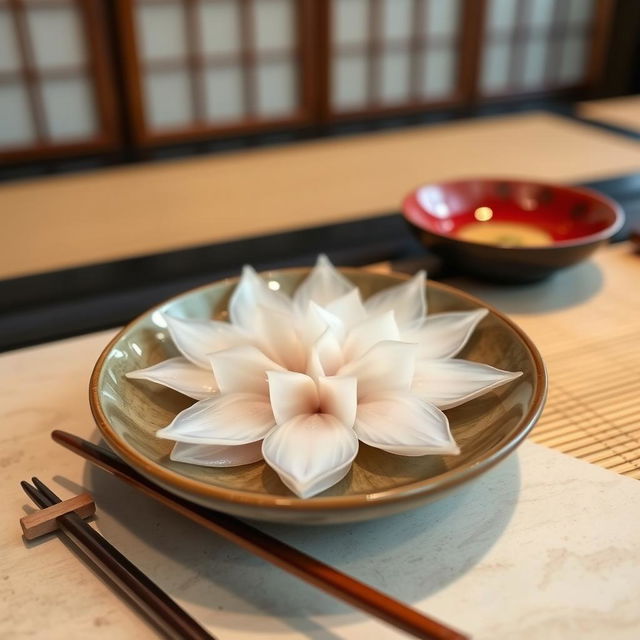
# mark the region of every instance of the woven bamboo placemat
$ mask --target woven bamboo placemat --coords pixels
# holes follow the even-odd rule
[[[543,415],[529,437],[534,441],[624,475],[640,479],[640,255],[634,253],[632,243],[621,243],[599,250],[592,260],[561,272],[547,282],[519,287],[502,287],[481,284],[462,278],[450,279],[449,283],[476,295],[504,311],[525,330],[539,348],[548,369],[549,395]]]

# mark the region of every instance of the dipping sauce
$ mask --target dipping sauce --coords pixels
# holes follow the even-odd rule
[[[536,226],[524,223],[492,220],[489,224],[482,222],[474,222],[463,226],[457,232],[455,236],[462,240],[505,247],[531,247],[548,246],[553,244],[553,239],[550,234]]]

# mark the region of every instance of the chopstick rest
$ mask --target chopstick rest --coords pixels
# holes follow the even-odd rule
[[[58,506],[63,513],[57,516],[58,527],[61,533],[87,562],[96,568],[166,637],[176,640],[216,640],[210,634],[148,577],[79,516],[78,510],[69,509],[69,503],[74,506],[73,500],[62,501],[57,495],[35,476],[32,485],[25,481],[20,482],[22,488],[35,504],[44,511],[50,511],[51,507]],[[88,496],[93,505],[90,494],[84,494],[78,498]]]
[[[67,514],[75,512],[80,517],[85,519],[95,515],[96,507],[92,497],[89,493],[86,492],[22,517],[20,520],[24,538],[28,540],[32,540],[58,529],[58,518]]]

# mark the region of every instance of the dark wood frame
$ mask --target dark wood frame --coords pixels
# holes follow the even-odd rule
[[[146,124],[140,67],[141,61],[135,32],[134,15],[136,0],[118,0],[118,22],[122,38],[125,66],[124,72],[128,91],[128,102],[132,136],[136,144],[143,147],[195,140],[222,135],[234,135],[298,127],[313,124],[317,117],[317,85],[313,71],[316,67],[316,36],[314,28],[314,0],[295,0],[297,11],[297,41],[294,47],[294,54],[299,61],[300,107],[294,115],[283,118],[261,118],[251,116],[238,123],[222,124],[207,122],[202,118],[203,110],[202,88],[196,78],[198,70],[209,61],[198,51],[197,32],[194,23],[195,0],[182,0],[187,15],[188,45],[187,64],[189,68],[195,108],[196,124],[173,131],[161,132],[151,132]],[[243,42],[252,43],[242,48],[239,59],[253,73],[257,56],[253,43],[249,13],[252,9],[254,0],[239,0],[241,8],[241,28],[243,32]],[[246,81],[244,89],[247,102],[251,107],[255,105],[254,85],[253,81]],[[168,0],[142,0],[151,4],[160,4]]]
[[[299,64],[300,109],[288,118],[269,118],[247,117],[240,122],[214,123],[205,121],[203,87],[198,71],[213,60],[200,53],[194,0],[180,0],[185,8],[188,50],[186,60],[188,66],[196,123],[192,126],[160,133],[151,131],[146,124],[139,53],[134,26],[134,0],[28,0],[32,4],[65,4],[70,1],[80,8],[88,46],[88,72],[92,77],[101,133],[92,139],[71,144],[46,142],[42,97],[36,84],[40,75],[34,64],[23,16],[17,25],[25,64],[21,73],[30,92],[29,99],[39,139],[37,145],[0,151],[0,166],[32,160],[104,153],[121,148],[134,157],[153,147],[211,139],[317,127],[318,132],[335,123],[408,115],[412,113],[471,107],[486,103],[527,100],[555,95],[576,95],[596,86],[602,77],[616,0],[596,0],[596,16],[592,26],[591,43],[584,81],[570,87],[559,87],[550,83],[540,91],[521,91],[512,86],[503,94],[480,95],[479,74],[485,34],[485,18],[488,0],[461,0],[457,62],[458,84],[453,94],[442,100],[415,98],[399,105],[371,105],[363,109],[335,113],[331,107],[331,22],[332,0],[296,0],[298,41],[294,47]],[[239,0],[242,6],[243,28],[251,41],[249,13],[255,0]],[[370,11],[372,34],[379,30],[382,0],[371,0],[374,10]],[[400,44],[412,51],[426,46],[426,41],[415,29],[410,39]],[[243,63],[253,70],[258,54],[251,45],[243,48],[240,54]],[[411,85],[415,93],[421,64],[418,56],[410,56]],[[0,0],[1,5],[23,12],[25,0]],[[255,88],[253,82],[245,82],[244,92],[249,104],[255,104]],[[80,70],[71,68],[45,72],[45,77],[72,75]],[[370,66],[371,80],[368,90],[375,94],[378,77],[374,61]],[[367,45],[376,60],[382,45],[373,36]],[[413,24],[419,25],[424,3],[414,2]],[[511,67],[511,86],[523,61],[515,59]],[[119,77],[113,78],[114,56],[120,60]],[[509,37],[514,41],[523,35],[517,28]],[[518,0],[518,11],[522,13],[525,0]],[[144,2],[162,3],[170,0],[140,0]],[[566,3],[556,4],[556,10],[562,11]],[[6,81],[8,74],[0,73],[0,82]],[[116,92],[116,78],[124,89]],[[165,61],[166,69],[177,62]],[[107,28],[105,16],[113,19]],[[113,98],[120,94],[120,103]]]
[[[332,22],[331,8],[332,0],[318,0],[316,9],[321,18],[317,21],[323,28],[323,46],[319,53],[319,65],[322,69],[321,77],[325,88],[320,107],[323,122],[334,122],[356,120],[380,116],[402,115],[418,111],[432,110],[459,107],[467,101],[469,94],[467,67],[473,64],[473,55],[475,48],[467,47],[467,38],[473,45],[476,28],[477,0],[461,0],[460,35],[453,39],[458,41],[457,74],[459,80],[457,88],[447,99],[435,100],[414,98],[400,105],[377,105],[361,109],[339,112],[332,111],[330,100],[330,67],[331,57],[330,30]],[[370,22],[369,28],[373,36],[369,41],[369,55],[374,61],[369,67],[370,78],[368,84],[370,95],[376,95],[378,75],[375,66],[382,46],[376,36],[380,23],[380,0],[372,0],[372,10],[369,14]],[[427,39],[414,31],[410,37],[407,47],[411,52],[427,45]],[[416,67],[417,56],[412,55],[410,60],[411,86],[414,92],[417,86],[416,78],[418,71]],[[424,6],[424,2],[414,2],[414,10],[417,14]],[[421,23],[420,15],[414,15],[413,24],[417,26]],[[485,0],[478,0],[482,5]]]
[[[18,73],[26,85],[29,103],[37,138],[37,144],[4,149],[0,150],[0,165],[32,160],[100,153],[116,150],[120,143],[120,131],[115,102],[110,50],[107,44],[105,29],[105,17],[102,3],[98,0],[29,0],[29,6],[75,5],[80,12],[88,59],[86,67],[40,71],[35,65],[33,49],[26,22],[24,0],[0,0],[0,5],[9,9],[14,19],[21,57],[21,66]],[[42,77],[49,78],[75,77],[79,72],[87,72],[86,77],[92,86],[98,125],[98,134],[91,139],[70,143],[60,143],[47,140],[47,135],[43,101],[38,84]],[[2,74],[0,81],[12,82],[16,74]]]
[[[586,72],[582,81],[569,85],[559,85],[552,80],[553,72],[557,67],[560,54],[559,49],[565,30],[565,25],[561,23],[557,29],[560,33],[560,37],[555,37],[548,53],[545,72],[546,84],[543,88],[531,91],[518,89],[514,82],[522,62],[520,55],[511,63],[509,84],[506,91],[493,93],[489,95],[481,94],[479,87],[479,74],[483,43],[485,36],[483,32],[487,6],[487,0],[465,0],[476,6],[476,18],[477,30],[473,55],[476,63],[470,86],[470,101],[474,104],[481,103],[503,102],[507,100],[534,99],[547,97],[553,95],[572,95],[581,91],[593,89],[602,78],[608,42],[611,35],[612,18],[617,0],[595,0],[595,13],[591,30],[589,53],[585,67]],[[517,0],[516,15],[516,27],[511,35],[512,41],[517,41],[527,34],[519,23],[519,19],[523,12],[526,0]],[[567,13],[568,2],[556,2],[555,9],[557,14]]]

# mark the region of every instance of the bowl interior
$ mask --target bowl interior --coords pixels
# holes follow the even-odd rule
[[[510,247],[526,246],[541,247],[586,242],[601,236],[606,237],[614,232],[620,216],[615,203],[597,193],[584,189],[522,181],[492,180],[468,180],[422,186],[407,197],[404,208],[406,219],[421,229],[437,234],[466,241]]]
[[[170,461],[169,454],[172,444],[153,435],[158,429],[167,425],[177,413],[194,402],[176,392],[148,382],[124,378],[126,372],[148,366],[177,354],[159,310],[186,317],[227,317],[226,305],[236,281],[225,280],[182,295],[144,314],[124,329],[107,348],[96,366],[92,380],[91,398],[93,414],[108,442],[131,464],[157,481],[197,500],[224,509],[224,502],[280,509],[295,507],[311,508],[325,504],[333,508],[350,507],[416,490],[434,490],[462,471],[472,471],[524,436],[541,410],[544,393],[544,370],[536,350],[512,323],[494,311],[481,322],[460,357],[490,364],[503,369],[524,371],[524,375],[510,384],[448,412],[454,435],[462,450],[460,456],[428,456],[413,458],[393,455],[362,445],[351,472],[339,483],[319,496],[306,500],[297,499],[281,482],[276,474],[262,462],[233,468],[206,468]],[[444,285],[428,284],[429,312],[469,310],[482,306],[479,301]],[[382,275],[356,270],[342,270],[360,288],[364,297],[399,282],[403,276]],[[279,284],[281,290],[291,293],[308,272],[305,268],[264,274]]]

